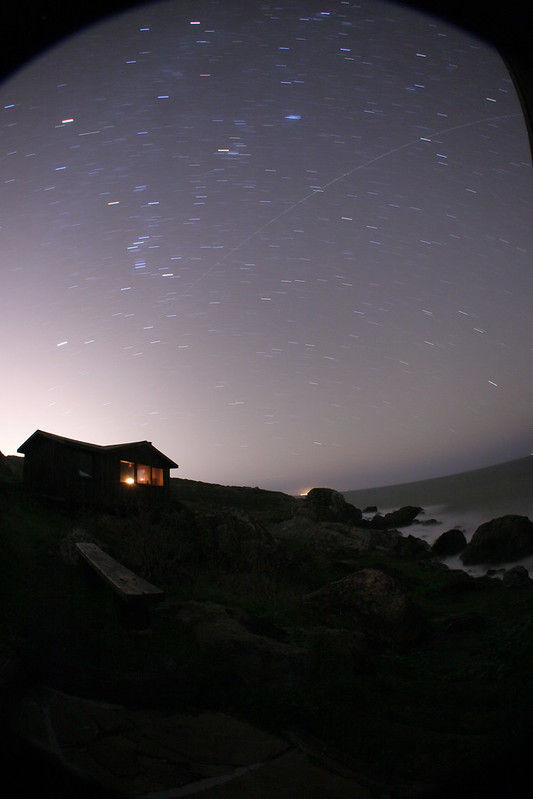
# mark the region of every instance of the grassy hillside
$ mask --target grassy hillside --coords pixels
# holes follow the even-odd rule
[[[234,508],[249,514],[255,518],[267,522],[273,522],[290,516],[298,500],[281,492],[269,491],[255,487],[245,487],[227,486],[171,477],[170,487],[172,498],[189,506],[195,506],[201,509],[213,510],[227,508]]]

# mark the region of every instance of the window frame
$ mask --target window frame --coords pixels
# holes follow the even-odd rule
[[[120,467],[119,480],[120,484],[130,486],[136,484],[136,466],[135,462],[120,458]],[[124,466],[133,467],[132,470],[128,468],[128,476],[126,476],[126,470],[123,468]]]
[[[132,485],[165,487],[165,479],[164,468],[145,463],[139,463],[135,461],[131,461],[124,458],[120,458],[119,481],[121,485],[134,486]],[[139,471],[148,476],[148,479],[139,480]]]
[[[158,467],[152,466],[151,469],[151,485],[159,487],[163,487],[165,483],[164,478],[164,470],[162,467]],[[154,472],[158,473],[159,479],[160,477],[160,482],[157,481],[154,475]]]

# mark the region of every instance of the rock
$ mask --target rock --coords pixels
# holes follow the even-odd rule
[[[369,664],[369,648],[362,631],[324,627],[316,627],[311,629],[310,666],[315,675],[329,679],[332,674],[342,672],[359,672],[367,669]]]
[[[378,514],[370,521],[371,526],[379,529],[408,526],[412,524],[418,514],[422,511],[422,507],[409,506],[405,506],[382,516]]]
[[[369,639],[386,640],[393,643],[410,643],[420,639],[426,630],[425,619],[420,611],[406,596],[395,579],[382,571],[375,569],[363,569],[342,579],[329,584],[305,597],[304,601],[309,605],[329,614],[352,612],[360,623],[363,630]]]
[[[269,531],[276,544],[276,556],[278,569],[285,569],[290,566],[298,566],[299,570],[308,568],[317,558],[321,560],[327,559],[329,563],[355,557],[361,552],[370,551],[377,549],[390,549],[401,534],[398,530],[378,530],[334,522],[316,522],[303,515],[297,515],[291,519],[269,527]]]
[[[196,540],[197,551],[204,561],[215,563],[219,567],[237,568],[244,570],[252,569],[261,564],[271,549],[272,541],[270,536],[265,528],[245,515],[234,510],[224,509],[211,514],[206,514],[197,519],[198,533]]]
[[[447,579],[446,583],[443,588],[443,590],[449,597],[454,599],[472,590],[476,587],[476,580],[472,575],[461,569],[447,569],[446,577]]]
[[[402,537],[400,531],[395,529],[389,529],[379,530],[371,529],[367,531],[362,531],[368,533],[369,549],[376,549],[389,550],[395,547],[398,539]]]
[[[369,531],[338,523],[323,523],[315,522],[303,515],[298,515],[289,520],[270,526],[269,530],[274,541],[274,551],[271,562],[278,574],[293,575],[310,575],[334,560],[356,557],[358,553],[370,547],[366,535]]]
[[[315,521],[331,521],[357,525],[362,521],[362,514],[361,510],[347,502],[341,493],[329,488],[313,488],[307,494],[302,506],[304,514]]]
[[[97,738],[91,741],[87,748],[89,753],[96,763],[111,774],[115,778],[130,779],[136,776],[140,770],[139,758],[136,748],[135,743],[122,736],[107,736],[104,738]]]
[[[457,528],[453,528],[441,534],[432,545],[431,550],[432,554],[445,557],[457,554],[463,550],[467,544],[465,536],[463,531]]]
[[[509,588],[512,587],[522,587],[531,585],[533,581],[530,579],[528,571],[523,565],[517,565],[504,572],[503,579],[503,585]]]
[[[502,585],[502,580],[492,577],[486,574],[480,576],[476,576],[473,581],[473,585],[474,589],[479,590],[483,590],[487,589],[492,590],[499,590]]]
[[[28,796],[85,797],[115,799],[126,796],[172,796],[196,792],[197,784],[191,792],[190,784],[213,778],[215,785],[218,777],[241,768],[255,773],[256,764],[267,761],[272,765],[289,749],[286,740],[224,713],[214,712],[177,713],[167,708],[163,710],[131,708],[84,699],[48,689],[41,689],[26,696],[14,707],[11,718],[17,737],[13,773],[27,785],[19,765],[23,762],[25,770],[37,770]],[[272,796],[272,791],[263,792],[261,783],[237,793],[243,796]],[[289,771],[284,778],[289,792],[295,784]],[[327,788],[322,795],[329,795]]]
[[[251,684],[269,683],[299,677],[305,672],[307,665],[307,651],[297,646],[252,632],[246,626],[254,627],[253,622],[244,611],[229,608],[210,602],[187,601],[177,607],[176,620],[190,631],[199,650],[208,653],[230,679],[236,679]]]
[[[469,543],[461,555],[462,562],[466,565],[485,563],[501,563],[520,559],[533,553],[533,523],[525,516],[507,515],[487,522],[478,527]]]
[[[222,774],[227,773],[228,767],[236,767],[273,758],[288,747],[286,742],[277,737],[224,713],[204,711],[194,715],[159,713],[145,714],[139,719],[140,714],[136,714],[138,721],[137,729],[142,743],[149,742],[151,746],[146,753],[162,759],[189,764],[193,772],[205,771],[205,776],[216,774],[219,766],[223,768]],[[169,791],[167,795],[174,795],[174,791]]]
[[[364,508],[363,513],[377,513],[378,508],[374,505],[370,506],[368,506]]]
[[[436,631],[454,634],[468,634],[482,630],[486,627],[486,620],[482,615],[474,611],[469,612],[463,612],[449,615],[435,620],[434,625]]]
[[[395,539],[390,551],[397,557],[407,559],[421,559],[430,557],[430,548],[428,543],[412,535],[400,536]]]

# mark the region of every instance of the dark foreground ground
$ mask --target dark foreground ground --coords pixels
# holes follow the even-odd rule
[[[26,784],[39,796],[130,796],[283,797],[287,796],[380,797],[528,795],[529,765],[526,749],[532,719],[533,591],[530,584],[513,588],[491,578],[476,579],[449,570],[421,552],[400,551],[386,531],[378,533],[307,516],[300,501],[279,493],[176,481],[171,506],[165,511],[138,510],[133,515],[101,514],[51,507],[26,497],[15,482],[0,485],[0,611],[2,655],[3,775],[15,774],[20,793]],[[148,630],[128,628],[113,595],[76,561],[72,542],[93,539],[127,566],[164,589],[166,598],[153,612]],[[390,578],[394,583],[393,603],[366,616],[345,603],[332,603],[329,585],[364,570]]]

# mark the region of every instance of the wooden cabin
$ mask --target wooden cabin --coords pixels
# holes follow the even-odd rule
[[[151,442],[142,441],[104,446],[80,441],[37,430],[18,448],[18,452],[24,454],[23,481],[28,489],[43,496],[71,503],[106,507],[132,505],[142,502],[154,503],[169,498],[170,468],[178,468],[177,464],[153,446]]]

